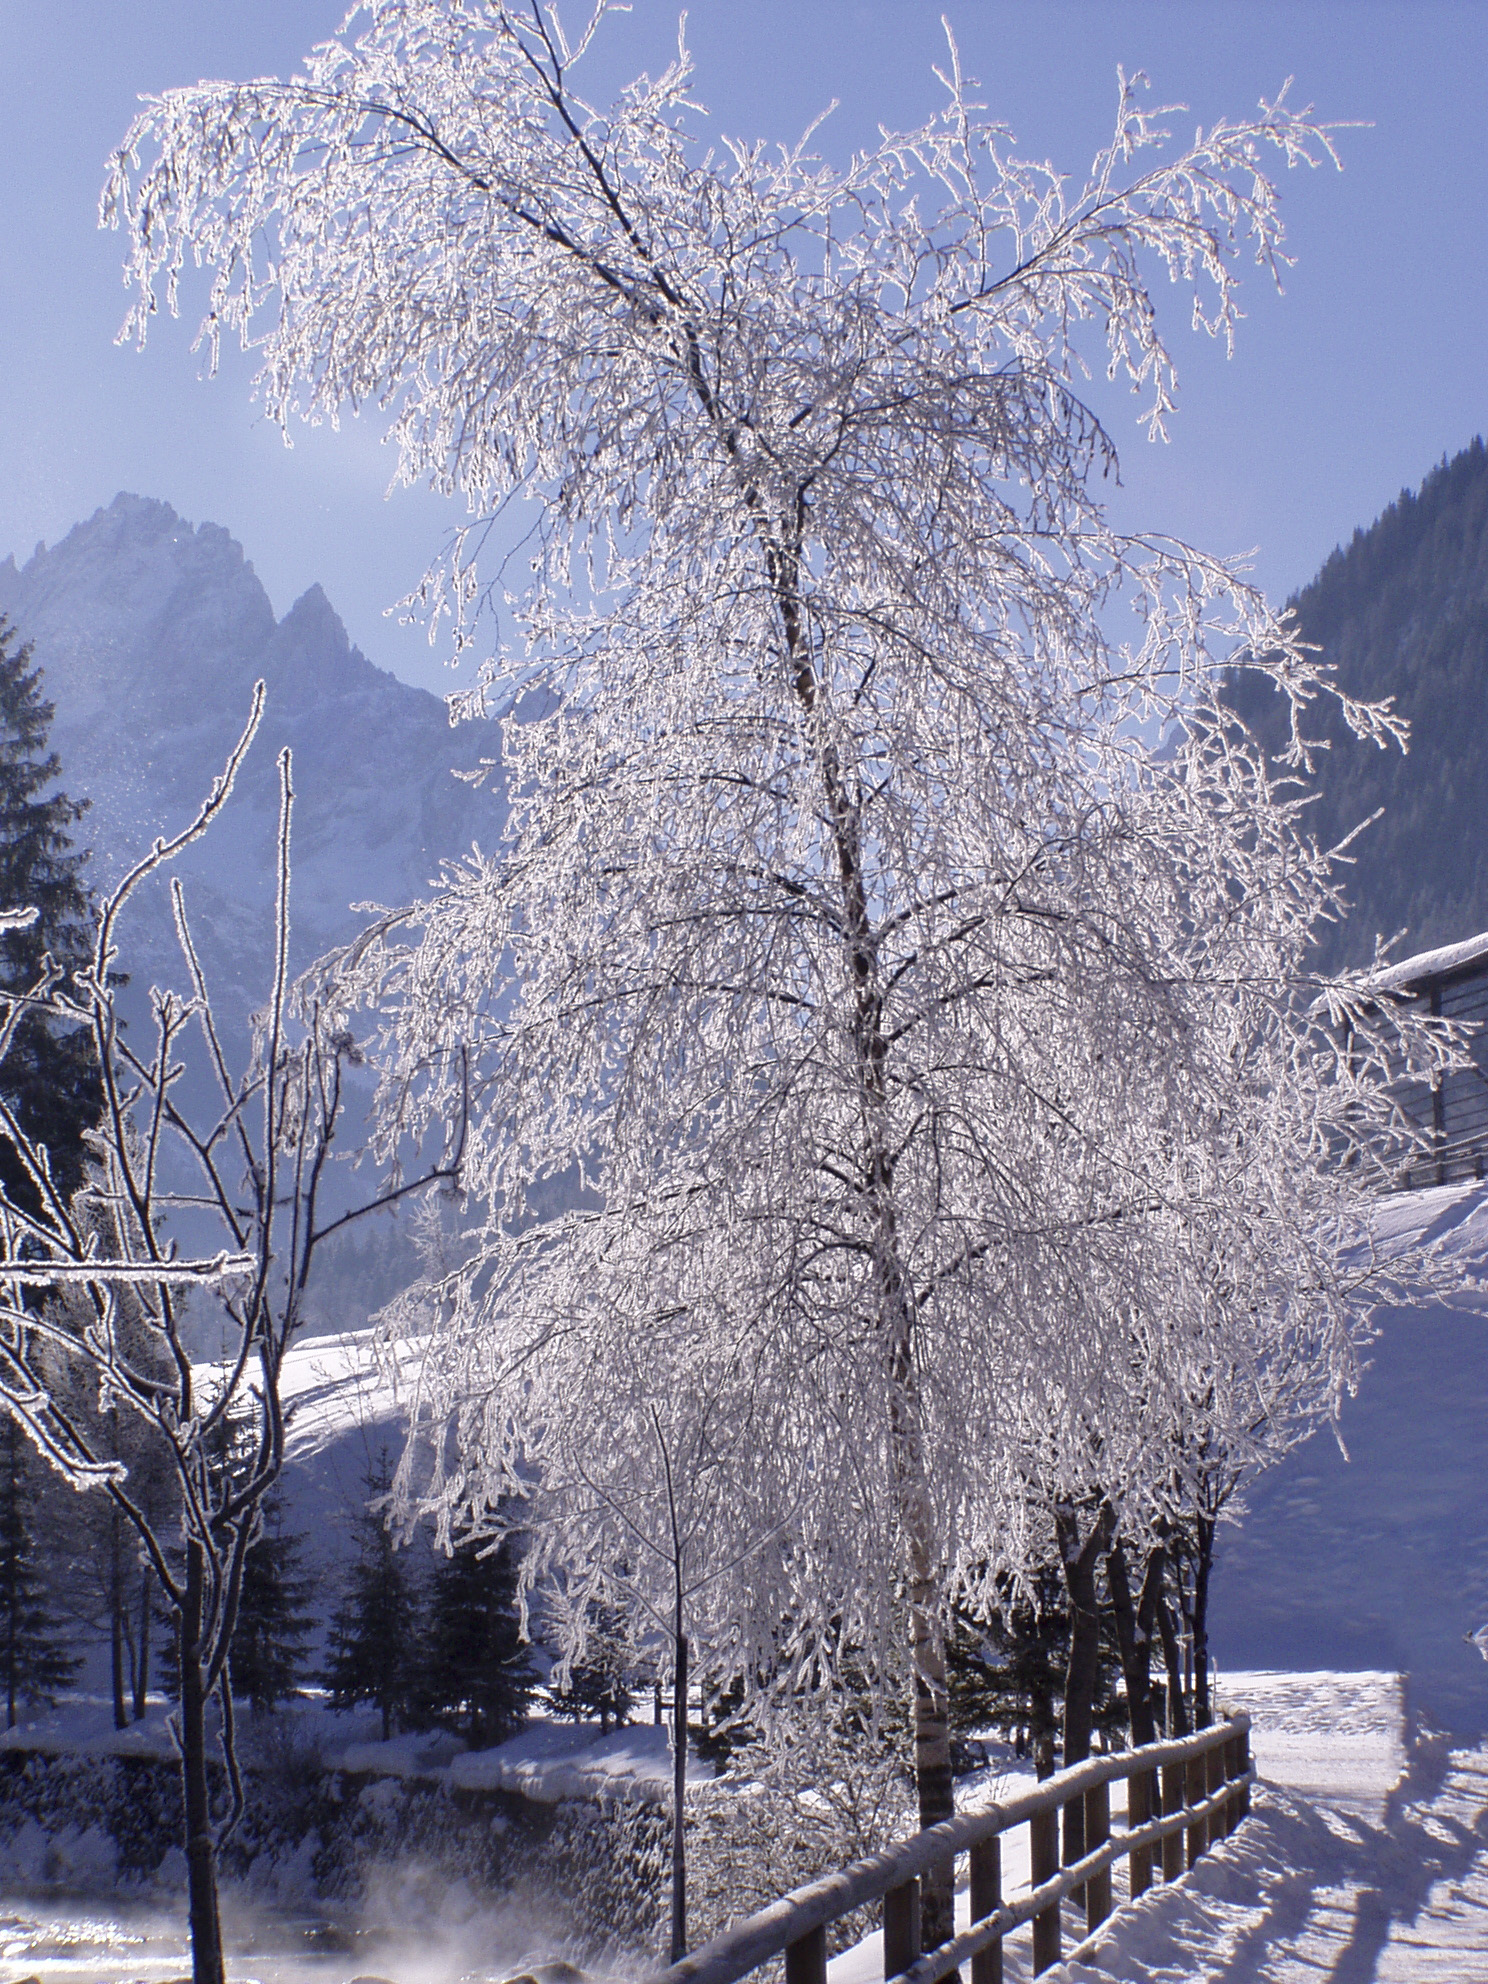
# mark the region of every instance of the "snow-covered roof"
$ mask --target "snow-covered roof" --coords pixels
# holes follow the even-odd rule
[[[1384,992],[1406,990],[1434,979],[1442,978],[1488,958],[1488,930],[1453,944],[1417,954],[1381,972],[1370,981],[1372,988]]]

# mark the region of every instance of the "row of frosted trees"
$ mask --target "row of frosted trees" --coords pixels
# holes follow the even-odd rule
[[[455,714],[494,716],[491,834],[431,889],[292,989],[284,971],[291,777],[285,761],[277,957],[251,1069],[230,1079],[177,896],[188,992],[156,997],[154,1046],[110,1030],[111,909],[88,972],[52,992],[96,1041],[112,1126],[92,1245],[44,1178],[26,1243],[94,1312],[60,1347],[104,1358],[111,1386],[176,1443],[187,1510],[183,1718],[221,1681],[255,1511],[283,1456],[276,1379],[326,1217],[319,1192],[351,1057],[377,1065],[383,1202],[435,1181],[451,1195],[426,1222],[428,1272],[385,1319],[423,1347],[413,1438],[394,1484],[400,1522],[432,1518],[441,1542],[523,1533],[522,1586],[581,1664],[596,1620],[624,1615],[666,1648],[676,1709],[672,1953],[687,1943],[682,1796],[689,1692],[725,1692],[756,1731],[810,1728],[869,1744],[897,1726],[924,1824],[951,1812],[950,1644],[1056,1566],[1069,1611],[1064,1754],[1088,1742],[1104,1588],[1135,1718],[1151,1711],[1150,1650],[1173,1626],[1176,1539],[1194,1538],[1196,1626],[1215,1522],[1249,1476],[1338,1409],[1380,1297],[1421,1285],[1422,1262],[1374,1250],[1369,1201],[1408,1136],[1387,1084],[1401,1064],[1430,1080],[1453,1042],[1310,970],[1313,932],[1341,910],[1336,855],[1305,832],[1313,707],[1324,697],[1382,750],[1404,741],[1388,707],[1355,704],[1233,564],[1118,520],[1106,382],[1130,387],[1151,436],[1164,435],[1176,388],[1153,288],[1181,286],[1205,332],[1234,335],[1239,264],[1284,262],[1272,167],[1329,159],[1329,130],[1280,98],[1177,149],[1139,81],[1121,80],[1113,142],[1076,178],[1023,159],[948,53],[943,111],[835,166],[811,150],[703,140],[687,52],[598,109],[574,84],[607,7],[576,37],[543,0],[372,0],[289,81],[200,85],[149,101],[115,161],[102,212],[126,233],[137,336],[206,269],[202,338],[253,344],[267,413],[284,424],[381,406],[406,480],[459,495],[470,513],[419,596],[467,649],[494,605],[497,651]],[[224,1500],[202,1472],[195,1401],[175,1317],[180,1286],[212,1293],[261,1402],[254,1469]],[[226,1244],[171,1258],[153,1239],[156,1139],[178,1130],[170,1069],[188,1034],[220,1079],[218,1124],[184,1139]],[[128,1505],[128,1483],[62,1424],[39,1357],[6,1390],[54,1461]],[[188,1840],[200,1984],[220,1978],[206,1815]],[[1279,757],[1261,750],[1226,698],[1235,670],[1263,677],[1287,714]],[[122,1288],[163,1365],[123,1355]],[[926,1884],[926,1938],[949,1932],[949,1885]],[[518,509],[521,554],[481,570]]]

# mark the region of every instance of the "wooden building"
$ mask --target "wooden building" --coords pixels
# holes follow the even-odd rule
[[[1375,982],[1380,992],[1423,1005],[1433,1015],[1464,1023],[1473,1030],[1469,1045],[1473,1065],[1452,1073],[1434,1088],[1418,1082],[1403,1084],[1402,1097],[1407,1112],[1430,1136],[1430,1156],[1417,1159],[1399,1178],[1403,1190],[1485,1176],[1488,1165],[1488,931],[1461,942],[1413,956],[1381,973]]]

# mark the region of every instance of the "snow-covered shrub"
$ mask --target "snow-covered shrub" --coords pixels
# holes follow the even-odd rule
[[[916,1830],[914,1787],[893,1747],[835,1731],[797,1732],[741,1751],[736,1763],[740,1784],[726,1778],[692,1796],[687,1813],[691,1933],[698,1944],[797,1886],[844,1866]],[[848,1947],[877,1926],[876,1910],[864,1909],[843,1918],[832,1926],[832,1952]]]

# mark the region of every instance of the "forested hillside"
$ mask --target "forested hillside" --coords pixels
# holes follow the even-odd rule
[[[1321,844],[1333,845],[1378,807],[1385,813],[1357,842],[1346,888],[1353,909],[1319,954],[1322,966],[1366,963],[1378,934],[1405,931],[1400,956],[1488,929],[1488,452],[1481,437],[1450,462],[1445,462],[1329,558],[1317,576],[1293,601],[1305,637],[1320,646],[1349,694],[1369,701],[1391,695],[1412,726],[1409,756],[1385,753],[1350,736],[1332,707],[1314,716],[1333,746],[1320,763],[1310,829]],[[1252,675],[1231,691],[1237,709],[1279,744],[1281,713],[1270,686]]]

